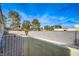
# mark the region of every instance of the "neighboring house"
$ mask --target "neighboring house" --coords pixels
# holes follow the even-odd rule
[[[79,29],[77,28],[69,28],[65,30],[69,31],[79,31]]]
[[[66,29],[61,28],[63,29],[54,29],[54,31],[64,31]]]
[[[54,29],[54,31],[79,31],[79,28],[69,28],[67,29]]]
[[[4,31],[3,21],[2,14],[1,5],[0,8],[0,48],[1,46],[1,39],[3,35]]]

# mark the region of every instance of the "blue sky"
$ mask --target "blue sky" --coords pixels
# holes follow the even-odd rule
[[[39,19],[39,20],[41,24],[41,26],[50,25],[61,25],[66,28],[73,28],[75,24],[79,24],[79,4],[77,3],[73,4],[75,3],[36,3],[38,4],[32,3],[22,3],[24,4],[20,3],[13,4],[11,3],[12,4],[7,3],[6,4],[2,4],[2,8],[3,14],[7,16],[9,11],[13,10],[17,11],[20,15],[21,19],[21,23],[25,20],[30,20],[31,21],[35,18]]]

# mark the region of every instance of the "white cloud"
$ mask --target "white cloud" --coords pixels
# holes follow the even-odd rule
[[[44,23],[46,26],[46,24],[50,25],[59,24],[66,22],[68,20],[64,20],[68,17],[63,17],[51,16],[47,15],[49,14],[45,14],[43,15],[39,18],[41,23]]]

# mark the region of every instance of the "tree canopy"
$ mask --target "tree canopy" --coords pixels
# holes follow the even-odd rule
[[[32,29],[35,30],[40,30],[40,23],[38,19],[33,19],[32,24]]]
[[[16,11],[9,11],[8,15],[8,19],[9,17],[11,21],[12,20],[11,24],[11,28],[14,29],[22,28],[22,29],[26,31],[34,30],[38,30],[38,31],[42,30],[46,30],[49,31],[50,30],[51,31],[55,29],[62,28],[62,26],[60,25],[55,25],[51,26],[52,25],[46,25],[45,24],[44,29],[42,27],[39,21],[40,20],[36,18],[32,20],[32,22],[29,21],[31,20],[24,20],[22,24],[21,24],[20,23],[20,16],[18,12]],[[21,26],[19,25],[22,25],[22,27]]]
[[[13,28],[11,29],[16,29],[20,28],[20,16],[18,12],[14,11],[9,11],[8,15],[9,13],[8,17],[11,18],[12,22],[11,27]]]
[[[60,25],[55,25],[52,27],[57,28],[62,28],[62,26]]]
[[[45,25],[44,28],[46,30],[50,30],[50,26],[49,25]]]
[[[23,25],[22,23],[22,28],[26,33],[27,36],[28,32],[29,30],[30,32],[30,21],[28,20],[24,20]]]

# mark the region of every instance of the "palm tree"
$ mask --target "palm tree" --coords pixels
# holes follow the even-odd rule
[[[29,29],[30,31],[30,21],[28,20],[24,20],[24,21],[22,25],[23,30],[27,33],[26,34],[27,36]]]
[[[11,25],[12,29],[19,29],[20,27],[20,14],[19,16],[18,12],[14,11],[10,11],[8,16],[9,16],[10,19],[11,17],[12,23]]]
[[[38,19],[33,19],[32,24],[32,29],[35,30],[40,30],[40,23]]]

